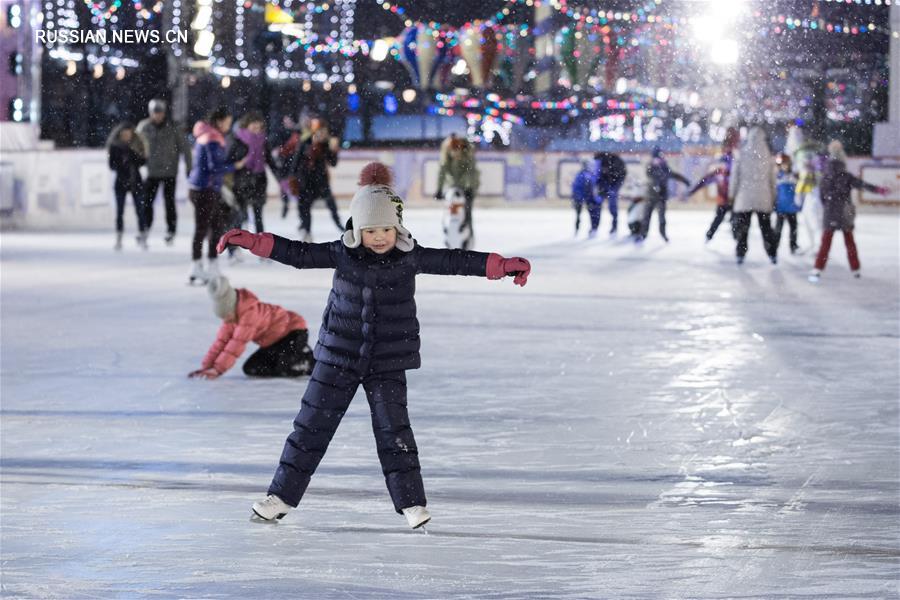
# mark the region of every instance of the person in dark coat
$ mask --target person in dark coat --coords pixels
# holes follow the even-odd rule
[[[597,152],[595,156],[595,170],[594,177],[597,190],[597,200],[601,207],[605,200],[612,219],[610,234],[615,234],[617,230],[618,216],[618,195],[627,175],[627,169],[625,163],[617,154],[609,152]]]
[[[573,181],[572,188],[572,203],[576,213],[575,230],[576,237],[580,226],[582,209],[587,205],[591,221],[591,230],[589,235],[594,236],[597,228],[594,224],[594,214],[597,213],[597,221],[599,225],[599,210],[593,206],[597,204],[594,191],[593,176],[589,163],[585,160],[580,170]]]
[[[146,250],[147,228],[141,175],[139,169],[145,162],[141,140],[135,134],[135,128],[131,123],[123,122],[114,128],[107,140],[108,165],[115,173],[114,191],[116,203],[116,235],[115,250],[121,250],[124,227],[124,208],[127,194],[131,194],[136,213],[139,233],[137,237],[138,244]]]
[[[300,143],[292,160],[292,171],[296,178],[297,192],[301,223],[299,228],[304,241],[311,241],[311,207],[316,199],[324,199],[331,213],[333,220],[339,231],[343,231],[343,224],[339,216],[335,199],[330,187],[329,166],[337,166],[339,141],[336,137],[330,137],[327,127],[321,120],[313,119],[311,126],[311,135]]]
[[[851,189],[863,189],[886,195],[888,189],[867,183],[846,171],[846,156],[842,144],[835,140],[828,145],[829,159],[825,166],[820,183],[820,190],[824,214],[823,222],[824,226],[821,243],[816,259],[814,268],[808,279],[814,282],[818,281],[826,265],[834,232],[840,230],[843,234],[851,271],[855,278],[860,278],[860,263],[853,233],[856,210],[851,198]]]
[[[272,147],[267,143],[264,117],[259,113],[254,111],[242,116],[234,130],[227,157],[227,162],[236,163],[243,160],[243,167],[234,171],[233,178],[233,190],[238,209],[231,227],[241,228],[247,220],[247,209],[252,208],[256,233],[264,232],[262,214],[266,199],[267,178],[266,173],[266,165],[277,176],[278,168],[272,157]]]
[[[668,185],[671,178],[690,186],[689,180],[682,175],[671,170],[659,147],[654,147],[651,156],[651,160],[647,168],[647,205],[645,212],[640,235],[635,240],[639,243],[645,240],[649,232],[650,221],[655,208],[658,212],[660,234],[664,241],[669,242],[666,232],[666,203],[668,199]]]
[[[266,499],[253,504],[254,514],[267,521],[282,517],[299,502],[357,388],[362,385],[369,401],[379,458],[394,507],[414,529],[429,521],[416,444],[407,412],[406,370],[420,367],[420,338],[414,295],[416,274],[469,275],[498,279],[514,274],[516,283],[524,286],[531,268],[527,260],[471,251],[427,248],[418,245],[402,222],[403,203],[380,174],[388,172],[383,165],[365,167],[359,181],[362,186],[352,200],[347,230],[337,242],[315,244],[293,241],[265,233],[260,235],[234,229],[224,235],[219,244],[220,250],[230,244],[249,249],[253,254],[299,268],[328,268],[336,270],[314,352],[316,363],[299,412],[294,421],[294,430],[288,437]]]

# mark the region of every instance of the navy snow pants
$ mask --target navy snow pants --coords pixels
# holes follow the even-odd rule
[[[288,436],[274,477],[268,491],[294,507],[298,505],[359,385],[363,385],[369,403],[377,450],[388,489],[396,510],[399,514],[403,508],[426,505],[426,501],[416,446],[408,415],[405,371],[371,374],[365,376],[317,361],[301,403],[301,408],[293,423],[294,431]]]

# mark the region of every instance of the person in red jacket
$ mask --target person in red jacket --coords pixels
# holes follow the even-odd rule
[[[191,372],[188,376],[214,380],[231,368],[244,351],[249,342],[254,342],[261,347],[243,364],[243,371],[247,376],[266,377],[297,377],[310,375],[315,362],[308,344],[308,331],[306,322],[300,315],[279,306],[262,302],[249,290],[241,288],[235,290],[224,276],[210,280],[208,290],[213,301],[215,314],[224,321],[218,332],[217,337],[202,361],[200,369]]]

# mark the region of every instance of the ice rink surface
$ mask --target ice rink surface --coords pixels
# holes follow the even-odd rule
[[[410,530],[392,508],[378,464],[366,400],[358,393],[299,508],[275,525],[249,522],[250,504],[264,495],[305,385],[305,380],[248,380],[237,367],[217,381],[188,380],[218,329],[205,289],[186,286],[190,224],[183,219],[175,247],[166,248],[158,222],[149,252],[138,251],[130,234],[123,253],[112,252],[113,233],[2,233],[2,597],[9,598],[897,598],[900,567],[900,486],[898,222],[896,215],[862,215],[856,225],[864,278],[851,279],[841,237],[836,235],[828,268],[819,284],[806,282],[811,253],[769,265],[755,228],[746,265],[735,266],[733,243],[724,227],[708,248],[701,241],[712,212],[669,211],[671,244],[664,245],[654,230],[644,248],[606,237],[573,240],[569,210],[476,209],[477,249],[530,258],[534,270],[526,288],[477,278],[418,277],[423,367],[409,373],[409,407],[433,519],[426,533]],[[300,271],[250,258],[225,270],[234,284],[303,314],[316,332],[330,286],[331,271]],[[405,221],[421,244],[441,245],[439,210],[409,209]],[[336,231],[323,212],[316,210],[316,240],[335,240]],[[273,232],[291,236],[297,220],[268,215]]]

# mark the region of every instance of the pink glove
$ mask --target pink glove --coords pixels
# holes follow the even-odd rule
[[[515,275],[514,283],[521,286],[525,285],[531,268],[528,260],[519,257],[505,258],[495,253],[491,253],[488,257],[486,265],[486,274],[487,278],[493,280],[500,279],[508,275]]]
[[[891,192],[890,188],[885,187],[881,186],[883,187],[879,187],[878,193],[882,195],[886,196]]]
[[[232,229],[224,234],[219,241],[216,248],[217,252],[221,254],[225,251],[226,247],[230,245],[238,246],[248,250],[253,254],[260,257],[267,258],[271,255],[272,250],[274,246],[274,238],[271,233],[254,234],[246,230]]]

